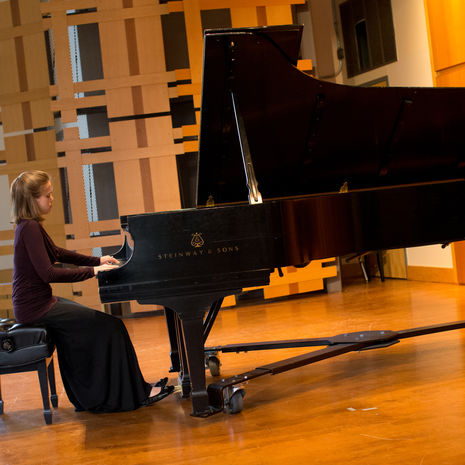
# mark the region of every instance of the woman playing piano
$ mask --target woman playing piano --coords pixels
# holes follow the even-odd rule
[[[92,278],[98,273],[117,267],[119,262],[111,256],[95,257],[87,256],[61,248],[55,245],[42,226],[43,216],[50,212],[53,203],[52,184],[49,175],[42,171],[27,171],[19,175],[12,183],[10,191],[11,198],[12,220],[16,224],[14,245],[13,286],[12,298],[15,318],[19,323],[38,323],[46,326],[56,345],[62,381],[69,399],[77,411],[106,412],[126,411],[157,402],[173,392],[174,387],[166,385],[167,377],[152,385],[146,382],[140,370],[135,351],[123,322],[113,316],[88,308],[69,300],[52,295],[51,282],[76,282]],[[57,262],[71,264],[78,267],[68,268],[53,266]]]

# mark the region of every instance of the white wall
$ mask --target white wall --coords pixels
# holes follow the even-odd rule
[[[409,265],[414,266],[440,267],[441,268],[453,268],[453,263],[451,251],[449,246],[444,249],[443,250],[439,244],[434,246],[430,246],[418,247],[407,249],[407,261]]]
[[[397,52],[397,61],[393,63],[359,75],[353,78],[348,79],[344,67],[344,84],[360,85],[388,75],[389,86],[402,86],[429,87],[433,85],[431,64],[427,32],[425,10],[423,0],[391,0]]]

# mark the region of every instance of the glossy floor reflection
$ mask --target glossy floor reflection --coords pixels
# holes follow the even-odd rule
[[[0,419],[0,464],[151,464],[155,463],[184,464],[335,464],[465,464],[463,437],[465,429],[465,329],[405,340],[389,348],[348,354],[275,376],[264,376],[245,385],[244,410],[238,415],[221,414],[205,419],[190,417],[190,402],[174,395],[155,405],[129,413],[96,415],[75,412],[67,400],[59,376],[57,382],[60,405],[54,412],[53,425],[44,425],[38,382],[34,373],[2,376],[2,387],[6,413]],[[367,285],[361,283],[345,287],[342,293],[309,295],[305,297],[221,311],[207,345],[250,341],[329,336],[351,331],[388,329],[395,330],[465,319],[465,286],[388,280],[384,283],[374,280]],[[145,377],[150,382],[168,374],[174,383],[176,375],[167,373],[169,362],[165,324],[162,316],[126,320]],[[226,377],[309,350],[304,348],[221,355],[221,375]]]

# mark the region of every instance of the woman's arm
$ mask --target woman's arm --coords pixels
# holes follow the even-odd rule
[[[63,268],[54,266],[47,251],[45,244],[45,239],[40,226],[37,222],[31,221],[25,227],[22,232],[22,239],[28,254],[32,266],[43,281],[48,283],[55,282],[76,282],[85,280],[94,276],[94,270],[93,266],[76,268]],[[96,257],[86,257],[89,258],[96,258],[98,263],[100,260]],[[96,265],[100,264],[93,261]]]
[[[63,263],[71,264],[81,266],[98,266],[100,263],[100,258],[98,257],[84,255],[76,252],[59,247],[55,245],[55,252],[58,262]]]
[[[119,265],[119,261],[113,257],[108,255],[100,257],[89,256],[85,255],[59,247],[54,244],[54,248],[57,259],[58,262],[77,265],[94,266],[109,264],[107,265]]]

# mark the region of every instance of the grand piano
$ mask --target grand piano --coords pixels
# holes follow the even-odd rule
[[[105,303],[134,300],[140,303],[164,305],[170,339],[172,371],[179,371],[183,396],[192,398],[192,416],[205,417],[228,408],[234,413],[242,409],[243,383],[264,374],[276,374],[343,353],[389,346],[404,338],[465,327],[464,321],[396,331],[362,331],[325,338],[247,343],[205,348],[205,343],[225,296],[240,293],[243,288],[266,285],[273,270],[289,265],[304,266],[312,260],[376,250],[448,243],[465,239],[465,203],[465,89],[456,88],[366,88],[341,85],[316,80],[296,68],[302,30],[300,25],[205,31],[204,62],[197,191],[197,208],[123,216],[120,223],[129,238],[116,256],[123,264],[117,269],[98,274],[100,298]],[[256,368],[250,371],[206,386],[205,365],[208,357],[221,351],[261,350],[303,346],[323,346],[303,355]]]

